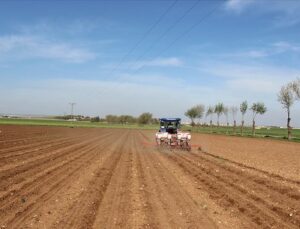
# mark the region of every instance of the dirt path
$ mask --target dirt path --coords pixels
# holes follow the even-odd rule
[[[195,150],[191,152],[161,150],[149,145],[145,146],[143,142],[153,142],[153,133],[148,131],[104,129],[86,129],[26,127],[0,127],[7,136],[0,136],[0,227],[5,228],[300,228],[300,179],[279,176],[261,168],[253,167],[212,152],[203,152]]]

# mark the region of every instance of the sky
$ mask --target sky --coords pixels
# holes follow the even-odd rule
[[[156,117],[179,117],[186,119],[184,112],[193,105],[202,104],[207,106],[222,102],[228,106],[237,106],[246,99],[250,105],[254,102],[264,102],[268,109],[267,113],[257,119],[258,125],[275,125],[284,126],[286,122],[286,113],[277,99],[277,95],[282,85],[300,76],[300,0],[212,0],[208,1],[182,0],[137,0],[133,1],[103,0],[56,0],[52,1],[40,0],[0,0],[0,114],[11,114],[61,115],[71,113],[70,101],[76,103],[74,109],[76,114],[104,117],[108,114],[128,114],[136,116],[143,112],[150,112]],[[300,126],[300,100],[292,106],[292,126]],[[251,112],[247,111],[246,121],[249,125],[251,119]],[[204,117],[203,121],[209,120]]]

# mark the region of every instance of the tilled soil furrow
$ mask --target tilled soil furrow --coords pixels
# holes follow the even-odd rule
[[[42,157],[36,160],[30,162],[26,164],[15,167],[10,169],[0,171],[0,183],[2,191],[6,191],[9,185],[18,183],[23,182],[25,178],[31,174],[35,174],[42,170],[45,164],[54,164],[61,160],[63,156],[64,158],[68,155],[72,154],[73,151],[77,151],[83,149],[99,137],[95,137],[63,148],[57,148],[59,149],[48,151],[50,153],[44,152]]]
[[[293,224],[285,222],[279,219],[277,214],[259,202],[259,199],[253,198],[253,196],[242,189],[237,185],[230,181],[229,182],[225,179],[230,175],[224,174],[221,176],[215,176],[213,169],[204,169],[203,167],[195,165],[189,160],[187,160],[177,154],[169,154],[167,157],[175,162],[187,172],[193,176],[204,185],[199,188],[207,190],[212,198],[218,200],[220,205],[226,208],[234,209],[239,211],[244,219],[254,223],[260,227],[274,227],[278,228],[287,227],[297,228]]]
[[[133,139],[133,134],[130,132],[126,137],[126,145],[122,146],[120,153],[122,154],[120,159],[111,178],[110,183],[107,189],[106,195],[105,195],[101,204],[101,208],[99,211],[96,224],[101,225],[106,228],[110,227],[110,226],[122,228],[130,228],[129,224],[130,214],[132,214],[132,204],[131,199],[132,195],[132,190],[130,190],[130,174],[131,168],[132,154],[130,153]],[[115,200],[111,203],[111,199]]]
[[[15,151],[14,153],[9,155],[2,158],[0,158],[1,160],[0,165],[5,164],[0,167],[0,174],[2,170],[6,170],[8,169],[17,167],[21,165],[22,166],[38,159],[49,156],[46,152],[56,151],[55,150],[70,146],[82,141],[86,137],[82,136],[76,137],[62,139],[58,139],[54,141],[49,142],[41,142],[37,145],[32,147],[28,150]]]
[[[72,177],[79,173],[80,173],[80,168],[85,165],[88,166],[93,160],[97,154],[95,150],[100,145],[93,145],[85,149],[77,156],[70,161],[68,161],[54,170],[53,171],[49,171],[45,174],[46,176],[39,182],[40,179],[34,182],[33,185],[21,190],[21,193],[18,193],[18,196],[29,199],[24,204],[23,209],[19,209],[10,223],[15,226],[17,226],[22,223],[25,219],[32,215],[31,213],[37,210],[41,205],[35,203],[41,203],[45,202],[50,198],[57,192],[63,189],[68,183],[72,182]],[[3,212],[7,215],[7,210]],[[44,187],[43,183],[48,185],[45,186]],[[11,206],[9,209],[12,210]],[[107,147],[108,145],[104,146]]]
[[[153,226],[161,228],[197,228],[200,221],[204,228],[216,228],[216,226],[212,220],[208,217],[203,209],[199,208],[193,199],[181,186],[175,177],[165,169],[154,151],[145,151],[140,153],[143,164],[143,167],[146,171],[145,177],[146,183],[145,191],[149,194],[150,204],[156,213],[153,222]]]
[[[11,163],[15,163],[19,161],[24,161],[30,159],[32,159],[33,156],[42,154],[41,153],[41,151],[46,150],[53,148],[53,149],[62,147],[75,143],[75,140],[70,140],[65,139],[61,140],[57,140],[53,141],[41,142],[39,144],[33,145],[29,145],[26,150],[23,149],[13,150],[10,152],[6,152],[5,155],[1,156],[0,159],[0,166],[2,167],[6,164]]]
[[[11,202],[11,199],[19,195],[15,195],[20,191],[27,189],[33,184],[33,185],[37,183],[40,185],[39,181],[45,182],[49,176],[58,171],[63,167],[71,163],[76,162],[76,160],[80,160],[82,156],[86,154],[87,150],[97,148],[93,145],[88,146],[88,147],[81,151],[77,151],[69,156],[65,158],[60,158],[62,159],[57,162],[51,164],[51,165],[47,164],[43,164],[39,173],[34,173],[31,175],[26,177],[23,182],[19,183],[12,183],[9,188],[5,193],[0,196],[0,201]],[[4,207],[4,204],[3,206],[0,207]],[[105,140],[105,138],[102,139]]]
[[[145,168],[143,168],[140,155],[140,136],[136,134],[134,136],[134,144],[130,153],[132,153],[131,170],[131,180],[132,200],[133,213],[131,216],[131,222],[132,228],[154,228],[154,225],[152,224],[153,212],[154,210],[149,203],[149,195],[146,195],[145,190],[146,185],[145,180],[145,171],[144,173]]]
[[[13,135],[9,136],[6,132],[6,135],[7,139],[0,140],[0,146],[13,145],[13,146],[22,144],[27,143],[36,142],[34,141],[39,141],[41,139],[50,137],[47,135],[43,135],[45,134],[35,136],[35,135],[31,133],[27,135],[25,136],[27,137],[17,137]],[[29,136],[31,137],[28,137]]]
[[[296,225],[300,225],[299,215],[298,213],[300,209],[300,204],[294,199],[276,192],[276,184],[273,184],[270,189],[263,184],[268,182],[265,178],[261,178],[257,177],[253,179],[253,177],[245,172],[241,172],[227,166],[222,165],[217,162],[212,162],[203,158],[199,162],[199,158],[192,154],[187,155],[185,154],[180,155],[190,162],[197,166],[201,166],[201,170],[211,174],[215,177],[227,183],[231,183],[234,188],[242,193],[246,196],[264,206],[276,214],[285,222],[290,222]],[[262,182],[257,182],[257,180],[264,181]],[[297,192],[297,190],[291,190],[291,191]],[[206,165],[210,165],[207,168]],[[293,217],[290,216],[292,213]]]
[[[263,202],[269,201],[272,206],[272,208],[280,214],[286,216],[286,220],[294,220],[299,221],[300,225],[299,217],[300,205],[298,202],[300,199],[300,185],[297,189],[293,187],[289,187],[286,185],[273,180],[268,177],[259,175],[254,176],[241,168],[237,168],[223,163],[217,160],[212,160],[211,158],[207,158],[200,154],[191,154],[186,158],[189,158],[194,164],[198,164],[203,162],[207,163],[215,167],[214,170],[218,170],[220,175],[224,171],[230,173],[229,179],[230,179],[235,183],[239,183],[246,187],[250,187],[256,193],[260,193],[263,198]],[[294,217],[292,219],[289,215],[292,213]],[[276,203],[276,207],[271,203]]]
[[[298,185],[293,181],[282,180],[279,176],[274,177],[273,175],[268,175],[263,171],[252,171],[252,169],[245,169],[245,166],[233,163],[228,161],[229,160],[223,161],[225,160],[219,158],[213,157],[201,151],[201,154],[195,153],[191,154],[196,157],[194,159],[204,160],[210,163],[216,164],[216,165],[221,167],[229,172],[242,176],[247,176],[247,180],[250,180],[259,185],[264,186],[269,189],[278,193],[285,196],[286,198],[290,198],[294,200],[300,200],[300,195],[299,191],[300,185]]]
[[[55,164],[54,166],[49,167],[46,165],[44,170],[34,176],[33,179],[27,179],[21,184],[17,186],[17,188],[9,190],[5,195],[1,196],[0,200],[7,202],[1,206],[0,211],[5,212],[6,208],[11,209],[14,204],[17,205],[20,200],[19,196],[21,196],[25,199],[29,196],[35,195],[36,191],[36,189],[42,185],[43,183],[48,184],[48,180],[53,178],[50,176],[56,176],[60,175],[62,167],[64,170],[70,164],[83,159],[82,157],[86,155],[86,153],[92,152],[95,148],[95,146],[91,146],[79,152],[81,153],[79,154],[73,154],[72,157],[68,158],[60,163]]]
[[[110,157],[106,159],[104,163],[104,167],[101,167],[96,173],[93,180],[91,180],[87,188],[87,191],[82,193],[77,201],[70,208],[66,215],[63,216],[63,217],[57,225],[54,225],[55,228],[91,228],[94,222],[100,205],[112,177],[119,162],[122,155],[122,150],[124,146],[123,142],[124,140],[124,136],[120,137],[116,149],[112,153]],[[127,135],[125,135],[125,140],[127,139]]]
[[[271,179],[275,181],[282,181],[288,183],[294,184],[296,185],[300,185],[300,181],[299,180],[295,180],[280,176],[281,175],[270,173],[270,172],[259,169],[240,163],[230,160],[226,158],[222,157],[206,152],[204,152],[202,151],[203,154],[213,158],[222,160],[236,166],[251,170],[252,170],[258,173],[262,174],[266,176],[271,180]]]
[[[76,140],[79,140],[87,137],[87,132],[85,135],[81,136],[55,136],[57,135],[51,136],[41,137],[36,139],[32,139],[32,140],[25,143],[19,144],[21,145],[17,145],[6,147],[1,147],[0,151],[0,155],[1,157],[5,157],[6,155],[13,156],[14,154],[22,152],[22,153],[27,150],[29,151],[34,147],[39,147],[43,145],[44,144],[51,144],[52,142]]]

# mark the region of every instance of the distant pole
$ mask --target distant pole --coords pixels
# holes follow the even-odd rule
[[[71,106],[71,119],[75,118],[73,117],[74,113],[74,106],[77,104],[73,102],[68,104],[72,105]]]

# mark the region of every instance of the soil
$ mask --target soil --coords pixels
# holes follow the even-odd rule
[[[80,128],[13,126],[2,125],[0,131],[0,228],[158,228],[300,228],[300,177],[299,172],[300,144],[279,141],[208,135],[192,134],[192,144],[201,146],[201,150],[194,146],[191,152],[157,148],[154,144],[154,132],[143,130]]]

